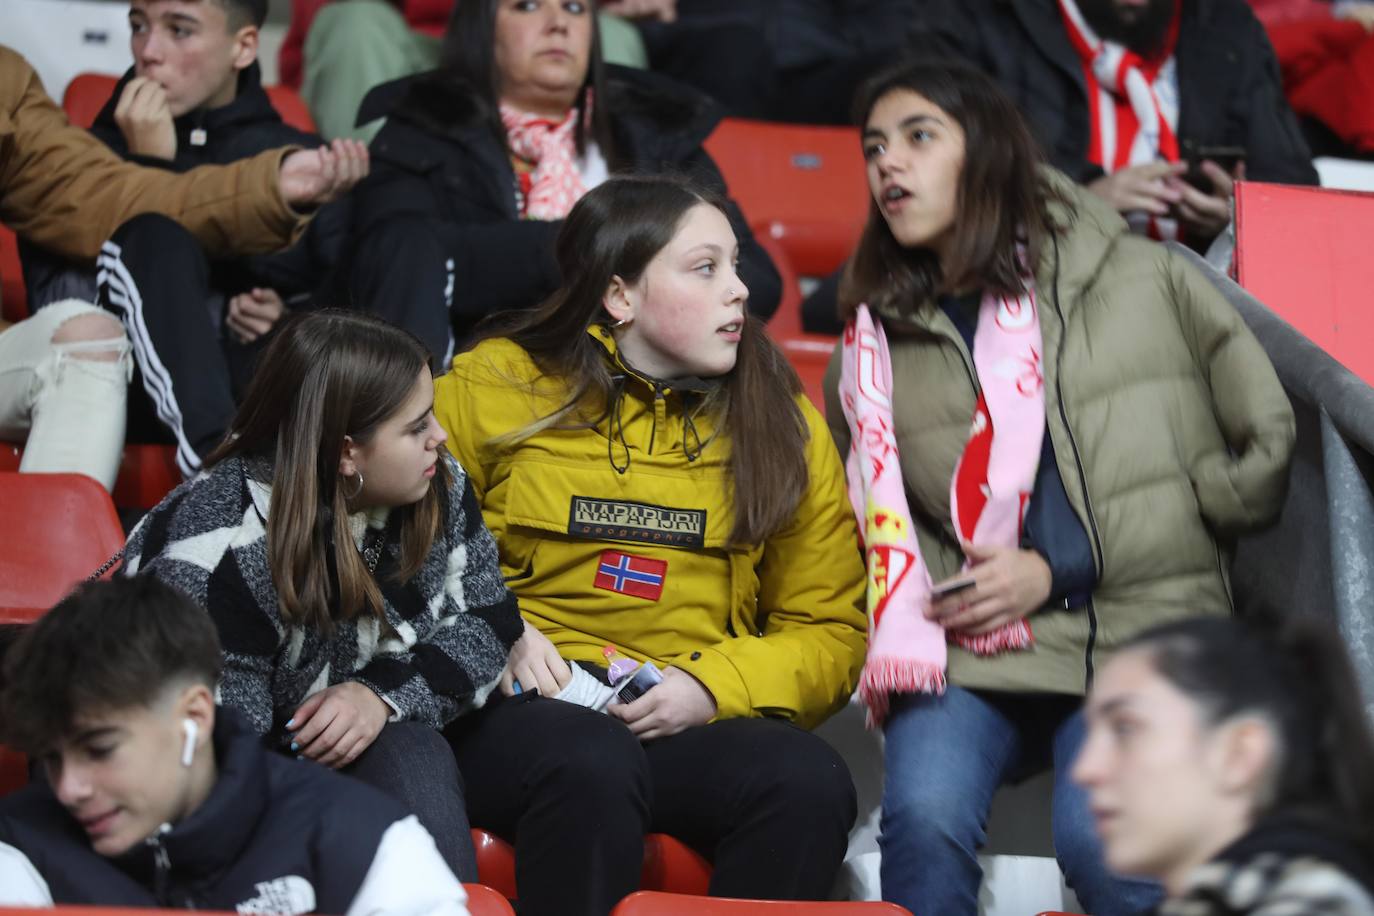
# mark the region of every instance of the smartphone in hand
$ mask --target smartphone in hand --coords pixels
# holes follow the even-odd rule
[[[1190,150],[1187,156],[1188,170],[1183,177],[1186,182],[1204,194],[1212,195],[1216,192],[1212,181],[1202,169],[1202,161],[1211,160],[1230,175],[1234,175],[1238,165],[1246,161],[1246,149],[1238,146],[1201,146]]]
[[[949,596],[957,594],[973,588],[976,584],[976,580],[972,576],[968,576],[933,584],[931,592],[932,601],[937,601]]]

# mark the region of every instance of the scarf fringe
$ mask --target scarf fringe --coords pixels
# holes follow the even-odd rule
[[[1006,625],[986,634],[973,635],[965,634],[950,634],[950,641],[968,651],[981,656],[992,656],[1005,652],[1026,649],[1033,645],[1034,640],[1030,625],[1024,619]]]
[[[869,729],[879,728],[887,717],[891,693],[905,694],[912,693],[943,694],[946,688],[945,674],[942,666],[909,658],[900,658],[891,656],[877,657],[870,655],[864,666],[858,689],[860,699],[866,708],[866,724]]]

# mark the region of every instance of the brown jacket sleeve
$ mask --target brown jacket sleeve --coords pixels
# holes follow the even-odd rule
[[[73,126],[47,95],[31,66],[15,51],[0,45],[0,221],[28,239],[64,256],[82,260],[94,258],[104,240],[125,220],[144,212],[164,213],[185,225],[213,256],[270,252],[289,245],[304,227],[305,219],[290,209],[279,192],[278,173],[286,149],[271,150],[229,166],[206,166],[181,174],[140,167],[123,161],[88,132]]]

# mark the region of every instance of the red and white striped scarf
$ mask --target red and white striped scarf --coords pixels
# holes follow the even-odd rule
[[[522,181],[522,218],[538,220],[562,220],[586,191],[577,163],[575,131],[579,109],[573,107],[560,123],[501,104],[500,113],[510,149],[514,155],[534,166],[526,181]]]
[[[1161,160],[1177,162],[1180,155],[1176,133],[1179,111],[1174,55],[1179,23],[1179,0],[1174,0],[1174,11],[1162,52],[1148,60],[1118,43],[1100,40],[1073,0],[1059,0],[1060,11],[1072,44],[1082,63],[1088,94],[1092,131],[1088,159],[1108,173]],[[1177,221],[1140,214],[1127,214],[1133,229],[1154,238],[1164,240],[1178,238]]]

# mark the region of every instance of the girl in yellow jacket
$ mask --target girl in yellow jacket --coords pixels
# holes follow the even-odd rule
[[[473,823],[516,839],[521,913],[604,914],[637,884],[645,831],[672,833],[702,851],[714,864],[711,893],[722,896],[802,899],[827,897],[856,811],[852,784],[844,762],[809,729],[847,702],[864,656],[863,572],[840,464],[818,413],[802,395],[794,372],[744,308],[748,292],[736,274],[737,241],[718,200],[677,180],[622,177],[602,184],[579,201],[561,229],[556,252],[566,284],[549,300],[460,356],[436,386],[436,411],[500,546],[502,567],[527,622],[496,701],[454,736]],[[603,715],[575,701],[606,696],[608,645],[621,657],[654,664],[663,681],[630,702],[611,701]]]

